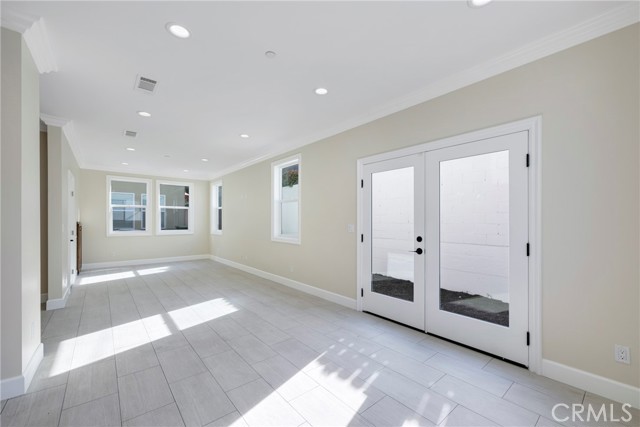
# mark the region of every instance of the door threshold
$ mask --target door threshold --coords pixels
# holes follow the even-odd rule
[[[392,319],[364,310],[362,312],[385,320],[410,329],[423,333],[432,337],[437,338],[442,340],[456,345],[476,352],[496,359],[510,364],[524,369],[528,370],[528,366],[517,362],[512,361],[503,357],[484,351],[447,338],[410,326]]]
[[[407,328],[410,329],[423,333],[425,333],[425,331],[421,329],[413,327],[403,323],[397,321],[377,314],[364,310],[362,312],[388,321]]]
[[[465,348],[476,352],[496,359],[510,364],[518,367],[523,368],[528,370],[528,366],[517,362],[512,361],[503,357],[484,351],[456,341],[428,332],[425,333],[430,336],[431,336]]]

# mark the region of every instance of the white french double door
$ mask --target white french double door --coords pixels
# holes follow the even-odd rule
[[[528,326],[528,171],[526,160],[528,149],[528,132],[522,131],[362,165],[362,274],[360,279],[362,310],[367,311],[528,366],[527,330]]]

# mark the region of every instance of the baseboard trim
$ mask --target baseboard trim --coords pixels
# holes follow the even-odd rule
[[[11,378],[0,380],[0,399],[3,400],[22,395],[26,393],[43,358],[43,344],[39,342],[39,344],[22,374]]]
[[[46,303],[48,299],[48,293],[42,293],[41,296],[41,303]]]
[[[187,256],[181,256],[161,258],[125,260],[117,261],[93,263],[83,263],[83,271],[118,267],[142,265],[149,264],[153,264],[186,261],[210,259],[210,255],[191,255]]]
[[[65,307],[66,305],[67,300],[69,296],[71,288],[71,286],[68,286],[65,292],[65,295],[61,298],[55,299],[51,299],[47,300],[46,305],[46,311],[60,309]]]
[[[258,269],[220,257],[212,256],[209,258],[214,261],[246,272],[275,282],[283,285],[306,293],[355,310],[356,308],[356,300],[297,281]]]
[[[31,358],[23,374],[24,380],[24,392],[27,391],[34,377],[39,366],[43,359],[43,343],[39,343],[39,344]]]
[[[565,365],[549,360],[543,358],[542,365],[542,374],[545,376],[555,380],[560,381],[575,387],[607,398],[618,402],[631,404],[634,408],[640,408],[640,388],[629,385]]]

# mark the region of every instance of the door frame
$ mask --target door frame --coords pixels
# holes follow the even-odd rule
[[[357,160],[357,233],[356,238],[357,258],[356,305],[357,311],[362,311],[363,303],[360,290],[366,285],[368,278],[364,276],[363,268],[365,253],[361,239],[364,233],[364,196],[361,185],[363,178],[363,167],[367,164],[477,141],[517,132],[527,131],[529,136],[528,141],[529,164],[528,173],[528,235],[531,249],[528,263],[529,267],[528,318],[530,338],[529,353],[529,370],[540,375],[542,371],[542,341],[541,337],[542,329],[541,325],[542,309],[541,279],[542,275],[541,254],[542,237],[541,232],[541,134],[542,119],[541,115],[446,138],[436,140],[401,149],[362,158]]]
[[[69,275],[67,287],[73,286],[77,277],[77,226],[77,200],[75,196],[77,192],[75,176],[69,168],[67,175],[67,226],[68,228],[66,233],[68,260],[66,268]],[[73,210],[71,205],[73,200]],[[73,254],[71,249],[75,249]],[[73,242],[71,242],[71,238],[73,238]],[[64,293],[67,293],[65,288]]]

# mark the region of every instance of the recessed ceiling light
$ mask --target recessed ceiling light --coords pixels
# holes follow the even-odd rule
[[[248,134],[247,134],[240,134],[240,137],[245,139],[250,137],[249,136]]]
[[[320,88],[315,89],[315,93],[318,95],[326,95],[328,92],[329,91],[325,88],[320,87]]]
[[[190,33],[188,29],[181,25],[174,23],[167,23],[166,28],[170,33],[176,37],[183,39],[190,37]]]
[[[127,166],[125,165],[129,165],[130,164],[126,162],[122,162],[121,164]]]
[[[183,172],[189,172],[189,170],[188,169],[184,169]]]
[[[129,147],[128,147],[125,149],[128,151],[133,151],[131,152],[135,151],[135,148]]]
[[[477,8],[485,6],[491,2],[493,0],[468,0],[468,6],[473,8]]]
[[[276,57],[277,56],[276,52],[272,51],[266,51],[265,54],[266,57],[271,59]]]
[[[142,117],[151,117],[151,114],[145,111],[138,111],[137,114]]]
[[[210,161],[209,160],[205,158],[202,158],[201,161],[206,162]]]

